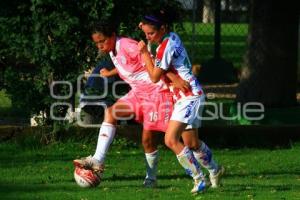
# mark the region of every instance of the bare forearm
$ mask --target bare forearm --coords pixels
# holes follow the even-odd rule
[[[100,70],[100,75],[104,77],[110,77],[118,74],[117,70],[115,69],[117,68],[111,69],[113,70],[108,70],[105,68],[104,68]]]
[[[152,59],[149,53],[150,52],[143,52],[142,55],[142,59],[144,60],[146,68],[152,81],[155,82],[157,82],[156,78],[154,74],[154,67]]]
[[[151,81],[155,83],[159,81],[164,72],[163,70],[159,68],[154,66],[153,61],[150,54],[147,49],[145,44],[144,41],[140,41],[138,44],[139,49],[141,54],[142,60],[145,62],[146,68],[148,72],[149,76],[151,80]]]
[[[113,76],[118,74],[118,72],[116,68],[113,69],[109,71],[109,76]]]

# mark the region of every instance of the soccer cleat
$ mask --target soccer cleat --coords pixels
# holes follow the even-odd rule
[[[205,180],[206,179],[196,179],[198,180],[194,180],[194,186],[192,190],[191,189],[191,193],[199,193],[204,192],[204,191],[206,188],[207,184]]]
[[[214,188],[218,188],[220,186],[220,182],[221,178],[225,172],[225,168],[222,166],[220,166],[217,173],[214,175],[209,175],[209,178],[211,183],[211,187]]]
[[[149,188],[153,188],[157,186],[157,180],[149,179],[146,178],[143,183],[144,187]]]
[[[74,166],[81,167],[79,168],[91,169],[95,172],[101,174],[104,170],[104,165],[102,164],[91,156],[87,156],[89,157],[80,158],[82,159],[77,159],[73,160],[73,161]]]

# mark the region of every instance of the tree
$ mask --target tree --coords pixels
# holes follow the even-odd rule
[[[213,1],[211,0],[204,0],[203,3],[203,15],[202,20],[203,18],[202,22],[205,23],[213,23],[214,21],[214,0]]]
[[[248,44],[249,46],[245,58],[244,68],[242,70],[240,83],[237,92],[237,101],[242,103],[251,102],[260,102],[269,107],[292,106],[296,104],[297,61],[297,45],[298,37],[297,33],[298,25],[298,12],[296,3],[284,3],[281,1],[276,1],[268,0],[264,1],[258,0],[252,0],[251,5]]]
[[[298,85],[300,85],[300,42],[298,41]],[[300,17],[299,15],[299,19],[298,24],[299,22],[298,27],[298,40],[300,38]]]
[[[66,99],[60,100],[65,102],[74,103],[74,96],[76,89],[76,83],[78,75],[82,74],[84,70],[96,64],[100,60],[97,60],[97,51],[94,45],[90,39],[90,25],[97,21],[110,18],[121,24],[121,29],[120,33],[139,38],[137,26],[145,12],[145,8],[150,7],[158,7],[159,3],[155,4],[150,0],[144,1],[127,0],[129,1],[113,0],[91,0],[87,1],[83,0],[72,1],[68,0],[64,1],[58,0],[12,0],[8,2],[0,1],[0,73],[0,82],[3,77],[2,75],[5,68],[4,84],[7,94],[11,97],[13,106],[18,108],[28,115],[38,114],[41,110],[46,113],[49,120],[50,106],[55,102],[60,101],[50,96],[50,88],[52,81],[67,81],[72,83],[74,88],[73,95],[70,99]],[[61,96],[69,94],[68,87],[58,88]],[[175,0],[162,1],[167,5],[179,6],[180,4]]]
[[[93,21],[105,19],[110,16],[113,5],[112,1],[93,0],[88,2],[84,1],[75,1],[77,2],[55,0],[49,1],[34,0],[28,1],[19,1],[13,0],[2,9],[6,11],[1,13],[0,18],[0,29],[1,33],[0,40],[0,60],[5,69],[5,89],[10,96],[14,107],[20,109],[28,115],[38,113],[41,111],[45,112],[49,115],[50,105],[57,100],[50,97],[50,86],[53,81],[69,81],[75,86],[77,76],[93,61],[92,57],[96,52],[92,47],[90,40],[89,26]],[[59,94],[62,95],[70,93],[65,89]],[[72,102],[72,99],[68,99],[66,101]]]

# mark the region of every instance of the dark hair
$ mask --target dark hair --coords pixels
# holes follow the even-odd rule
[[[114,34],[113,33],[117,34],[117,25],[115,23],[108,21],[100,21],[102,22],[97,22],[93,24],[91,30],[91,34],[97,33],[101,33],[105,36],[110,37]]]
[[[173,22],[177,20],[178,20],[178,14],[176,10],[175,12],[175,9],[168,7],[164,7],[166,8],[163,8],[148,12],[149,13],[145,15],[142,20],[142,23],[147,24],[153,25],[156,29],[158,29],[163,25],[164,25],[168,28],[170,28],[171,27]]]

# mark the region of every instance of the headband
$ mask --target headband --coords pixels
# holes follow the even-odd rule
[[[143,17],[145,18],[144,19],[153,23],[158,24],[156,25],[161,25],[164,23],[156,17],[152,15],[147,15]]]

